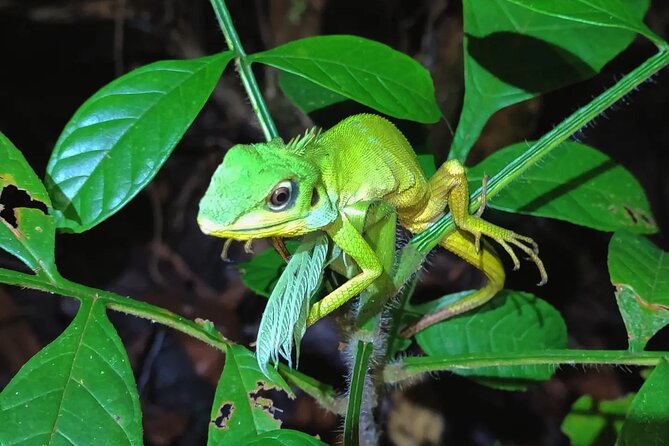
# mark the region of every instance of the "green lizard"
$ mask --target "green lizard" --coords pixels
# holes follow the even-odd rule
[[[435,313],[426,316],[403,333],[408,336],[437,322],[479,306],[491,298],[503,287],[505,275],[501,261],[490,244],[480,238],[485,235],[499,243],[510,256],[516,269],[520,266],[512,245],[524,252],[537,266],[541,275],[540,285],[547,281],[546,271],[538,255],[537,246],[532,239],[495,225],[469,213],[469,194],[465,170],[458,161],[452,160],[443,164],[429,181],[423,175],[411,146],[399,130],[384,118],[369,113],[348,117],[324,133],[310,131],[286,144],[279,138],[266,143],[233,146],[216,171],[200,204],[198,223],[204,233],[224,238],[247,241],[268,237],[296,237],[318,230],[325,231],[333,241],[359,268],[347,281],[310,307],[307,324],[314,323],[369,287],[388,290],[392,269],[362,235],[362,228],[356,222],[375,202],[390,207],[403,227],[414,233],[423,231],[450,210],[458,230],[444,237],[439,244],[482,271],[488,280],[481,289]],[[393,238],[395,220],[377,216],[378,223],[390,222]]]

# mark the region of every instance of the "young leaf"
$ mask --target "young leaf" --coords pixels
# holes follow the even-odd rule
[[[44,213],[52,205],[42,183],[27,162],[20,151],[0,132],[0,199],[6,187],[14,187],[27,193],[32,201],[37,202],[36,206],[44,209],[32,208],[13,208],[13,216],[16,222],[10,222],[2,217],[2,212],[10,212],[9,208],[5,210],[0,200],[0,247],[18,258],[22,261],[37,274],[45,273],[52,276],[57,275],[54,260],[54,247],[55,229],[52,217]]]
[[[596,401],[589,395],[584,395],[574,402],[569,413],[565,418],[562,424],[562,430],[570,440],[572,446],[607,446],[612,444],[620,431],[626,414],[634,394],[630,394],[625,397],[614,400]]]
[[[410,57],[383,44],[356,36],[344,35],[310,37],[293,41],[267,51],[251,55],[249,59],[254,62],[259,62],[302,77],[318,85],[390,116],[426,123],[436,122],[442,116],[434,98],[434,86],[428,71]]]
[[[279,428],[281,423],[275,416],[276,409],[271,400],[267,397],[265,392],[272,389],[283,390],[293,397],[292,390],[273,367],[268,370],[269,379],[260,371],[254,356],[250,351],[240,345],[230,345],[226,350],[226,360],[224,369],[218,384],[212,408],[208,442],[209,445],[231,444],[244,444],[265,432],[272,431]]]
[[[632,403],[616,445],[621,446],[650,445],[657,445],[664,444],[669,437],[669,363],[665,357],[658,365],[643,385],[634,399]]]
[[[325,446],[327,444],[314,437],[299,431],[287,429],[281,429],[264,433],[243,444],[246,446]]]
[[[641,20],[649,5],[649,0],[632,0],[622,3],[615,1],[617,9],[625,13],[626,21],[617,25],[612,14],[609,23],[590,22],[579,15],[578,5],[586,2],[579,0],[563,0],[552,3],[555,13],[536,12],[527,5],[538,3],[507,0],[464,0],[464,31],[465,99],[449,157],[464,161],[469,151],[492,114],[505,107],[531,98],[535,96],[593,76],[609,61],[628,46],[636,34],[630,30],[630,22],[643,26]],[[579,12],[588,17],[587,7]]]
[[[487,204],[492,208],[507,211],[558,219],[604,231],[627,230],[640,233],[652,233],[658,231],[648,201],[642,188],[634,176],[603,153],[586,145],[575,142],[566,142],[534,166],[510,187],[505,188]],[[529,143],[518,143],[496,152],[477,165],[467,170],[471,188],[479,188],[484,174],[495,174],[526,150]]]
[[[292,367],[292,347],[295,342],[298,359],[299,357],[299,345],[306,329],[310,300],[320,284],[328,250],[328,239],[324,232],[316,231],[306,235],[292,257],[273,290],[262,316],[259,328],[256,345],[256,354],[259,367],[267,376],[267,364],[271,361],[277,366],[279,359],[279,355],[285,358]]]
[[[57,142],[47,167],[47,188],[52,199],[57,228],[71,232],[83,232],[93,227],[119,210],[153,178],[203,106],[233,54],[228,51],[199,59],[162,61],[139,68],[113,81],[98,91],[81,106],[64,129]]]
[[[2,424],[0,431],[0,444],[65,444],[84,445],[105,444],[142,445],[141,413],[135,382],[126,352],[116,332],[106,316],[104,305],[99,302],[84,301],[81,305],[76,317],[66,331],[25,364],[0,395],[0,417]]]
[[[669,323],[669,257],[668,253],[657,248],[644,237],[625,232],[619,232],[614,234],[609,245],[608,264],[611,281],[617,288],[616,298],[628,332],[630,350],[641,351],[652,336]]]
[[[566,326],[560,314],[548,303],[528,293],[503,289],[494,299],[479,308],[434,325],[418,333],[416,339],[421,348],[430,356],[453,355],[468,353],[513,352],[564,348],[566,344]],[[476,369],[453,370],[459,375],[474,377],[486,384],[496,387],[508,389],[523,389],[528,382],[550,379],[556,367],[549,365],[519,365],[515,366],[484,367]]]

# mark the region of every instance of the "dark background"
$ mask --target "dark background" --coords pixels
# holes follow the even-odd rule
[[[152,184],[115,216],[82,235],[59,235],[57,242],[57,264],[65,277],[164,306],[187,316],[211,319],[228,338],[246,344],[254,340],[264,301],[242,287],[235,264],[225,264],[218,259],[223,242],[201,234],[195,223],[196,206],[217,164],[229,146],[263,139],[233,68],[229,67],[211,99]],[[133,68],[159,59],[196,57],[224,49],[225,45],[208,2],[201,0],[121,0],[53,1],[0,0],[0,129],[24,154],[40,177],[61,130],[79,105],[104,84]],[[509,445],[568,445],[559,426],[571,403],[584,392],[599,398],[615,398],[637,389],[641,382],[636,369],[563,367],[556,378],[521,394],[495,391],[444,373],[410,388],[390,390],[381,410],[388,444],[423,444],[492,445],[495,439]],[[439,103],[452,124],[456,124],[463,94],[461,5],[450,1],[248,0],[227,2],[248,54],[294,39],[315,34],[349,33],[376,39],[417,58],[433,73]],[[211,400],[225,358],[213,348],[147,321],[111,314],[131,358],[142,399],[146,445],[205,445]],[[528,263],[508,276],[508,288],[532,291],[555,305],[567,320],[570,347],[625,349],[627,336],[617,310],[605,263],[609,234],[546,219],[488,213],[488,217],[537,240],[551,278],[547,286],[537,290],[535,268]],[[651,238],[667,250],[669,181],[666,172],[669,162],[669,77],[666,70],[579,134],[579,139],[602,150],[631,171],[644,186],[663,234]],[[469,164],[512,142],[540,136],[655,51],[649,43],[638,38],[628,49],[591,80],[506,109],[493,117],[471,156]],[[0,285],[0,389],[29,357],[61,333],[77,310],[73,300]],[[332,323],[325,322],[308,331],[302,350],[301,370],[343,389],[345,369],[338,350],[339,337]],[[278,89],[275,72],[255,69],[281,133],[289,138],[313,123],[327,127],[360,108],[350,103],[315,113],[312,122],[287,102]],[[424,276],[417,296],[424,299],[479,284],[481,276],[447,254],[438,254]],[[277,400],[285,426],[321,435],[325,441],[334,442],[343,422],[316,406],[312,399],[302,395],[295,402]],[[399,123],[416,146],[444,161],[451,136],[445,123],[429,126]],[[651,28],[666,39],[669,32],[669,4],[656,0],[646,19]],[[666,329],[650,342],[650,348],[669,348]],[[2,254],[0,267],[21,268],[15,259]],[[239,261],[249,257],[235,244],[230,256]],[[22,198],[4,194],[4,202]]]

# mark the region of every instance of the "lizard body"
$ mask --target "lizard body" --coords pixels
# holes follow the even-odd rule
[[[474,293],[424,318],[403,334],[409,335],[432,324],[480,305],[491,298],[503,287],[505,274],[501,262],[491,245],[480,237],[485,235],[497,241],[511,256],[517,269],[519,262],[510,245],[516,246],[528,255],[539,267],[543,283],[546,279],[544,267],[537,255],[536,245],[531,239],[485,221],[478,215],[469,215],[469,192],[464,168],[458,161],[447,161],[428,181],[424,176],[413,150],[404,136],[392,123],[376,115],[363,114],[348,117],[321,135],[313,130],[287,144],[278,139],[266,143],[234,146],[217,170],[200,204],[198,222],[203,232],[220,237],[242,240],[266,237],[295,237],[317,230],[324,230],[339,248],[355,261],[360,272],[311,307],[308,319],[309,325],[328,314],[387,274],[376,253],[365,240],[352,221],[361,204],[382,202],[394,209],[400,224],[413,233],[421,232],[451,209],[458,230],[443,238],[439,244],[481,270],[487,278],[486,284]]]

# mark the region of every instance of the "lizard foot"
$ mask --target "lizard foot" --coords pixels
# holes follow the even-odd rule
[[[532,238],[521,235],[488,222],[482,219],[481,217],[486,207],[486,201],[488,176],[484,175],[482,181],[481,204],[474,215],[468,215],[456,224],[460,229],[470,233],[474,236],[475,251],[480,253],[480,241],[483,234],[491,238],[501,245],[511,258],[514,265],[514,271],[520,268],[520,262],[512,247],[512,245],[524,252],[536,265],[539,270],[541,279],[537,286],[544,285],[547,281],[547,274],[542,261],[538,256],[539,249],[537,244]]]
[[[489,235],[490,237],[503,247],[503,248],[510,256],[514,264],[514,270],[516,270],[520,267],[520,263],[511,245],[516,247],[528,255],[529,259],[535,263],[539,271],[541,279],[537,286],[543,286],[547,281],[547,273],[543,264],[538,255],[538,246],[532,238],[518,234],[512,231],[504,230],[503,234],[496,236]]]
[[[488,222],[477,216],[469,216],[465,221],[458,225],[459,229],[469,233],[473,235],[475,240],[475,248],[478,253],[480,249],[480,238],[484,235],[496,241],[509,255],[514,265],[514,271],[520,268],[520,262],[513,248],[515,247],[524,252],[537,267],[541,278],[538,286],[544,285],[547,281],[547,273],[542,261],[538,255],[539,251],[538,246],[532,238],[521,235]]]

